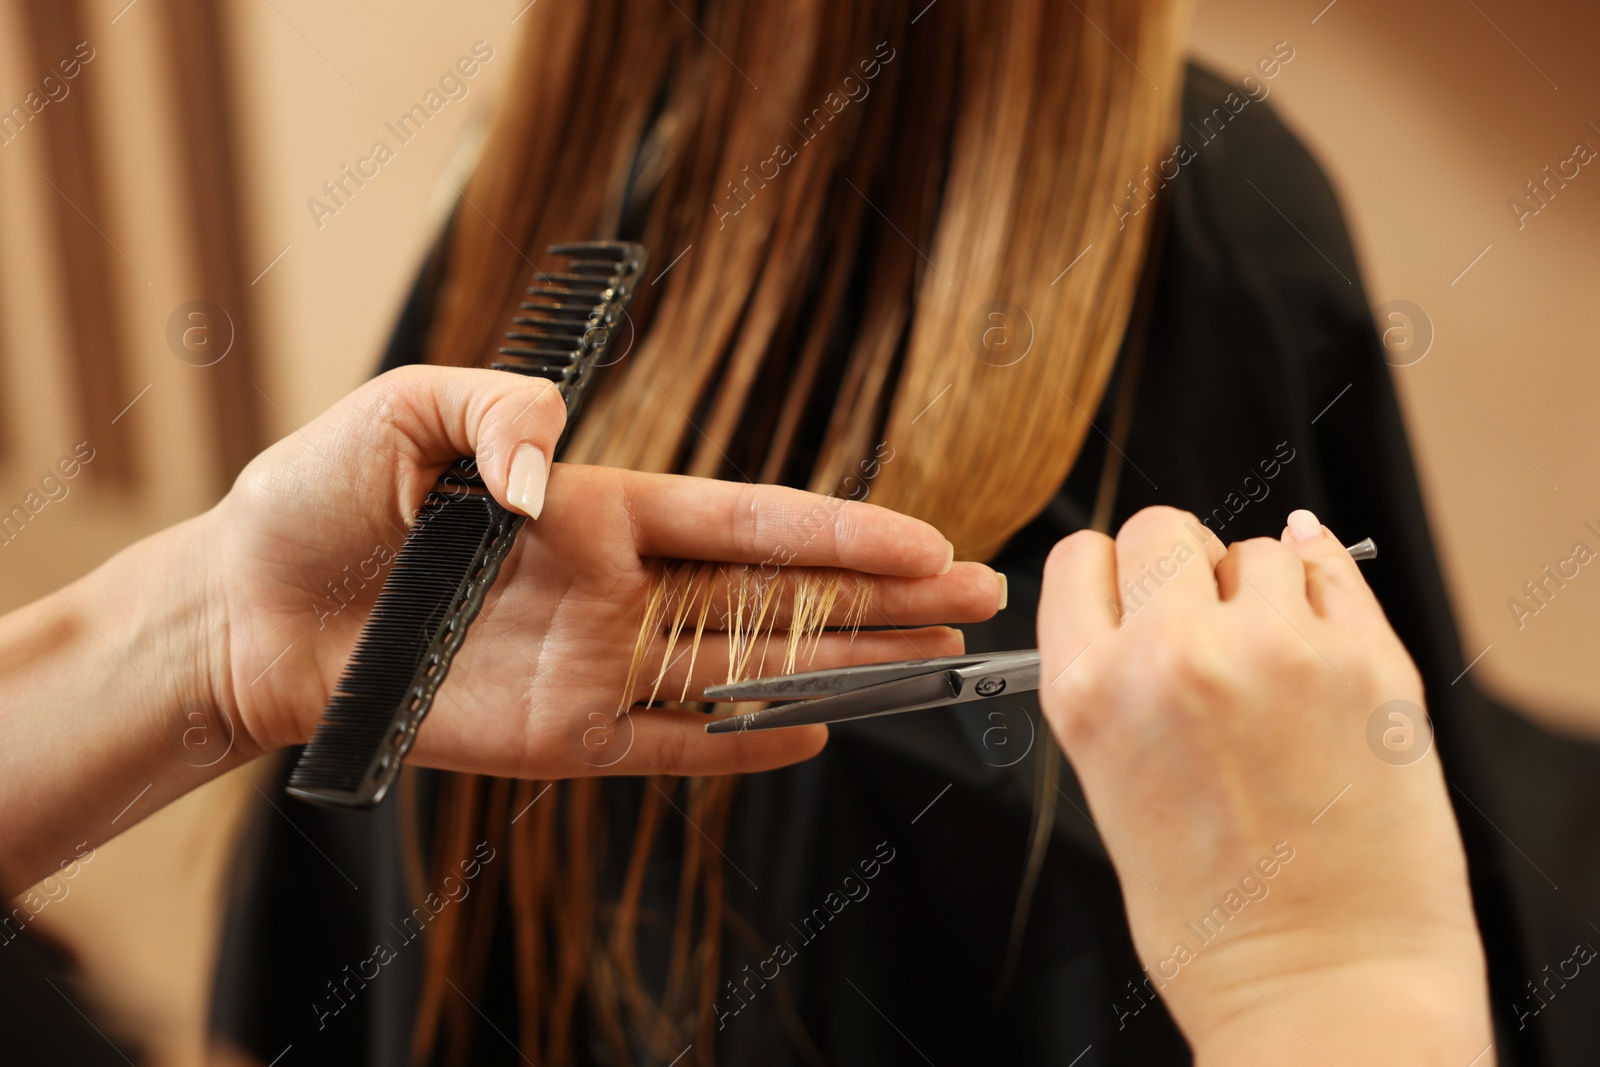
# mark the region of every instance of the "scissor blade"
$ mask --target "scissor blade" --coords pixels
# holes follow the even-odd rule
[[[935,707],[955,701],[961,695],[962,683],[959,674],[950,670],[939,670],[913,677],[897,679],[817,699],[782,705],[747,714],[713,720],[706,725],[706,733],[721,733],[837,722]]]
[[[704,695],[709,700],[781,700],[832,696],[883,683],[925,675],[947,669],[958,669],[982,662],[991,656],[980,654],[927,659],[907,660],[840,668],[823,669],[743,681],[705,688]]]

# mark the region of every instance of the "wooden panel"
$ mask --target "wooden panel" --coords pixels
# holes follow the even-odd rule
[[[241,166],[234,89],[231,79],[231,43],[223,21],[222,5],[212,0],[169,0],[161,5],[177,123],[184,201],[189,207],[189,243],[200,290],[194,295],[223,307],[233,324],[232,348],[221,362],[206,368],[209,415],[223,490],[261,447],[261,424],[253,378],[257,355],[253,292],[244,262],[244,212],[240,184]]]
[[[137,468],[134,437],[127,425],[113,426],[113,420],[133,398],[120,293],[129,284],[149,284],[108,236],[109,214],[105,183],[104,147],[94,141],[103,89],[99,70],[79,64],[76,77],[64,80],[62,63],[78,64],[75,50],[84,39],[83,0],[20,3],[32,78],[50,76],[67,89],[66,95],[45,105],[27,121],[26,136],[38,136],[44,143],[44,173],[51,186],[43,208],[53,222],[67,320],[65,324],[78,431],[95,444],[98,460],[87,469],[90,477],[131,485]]]

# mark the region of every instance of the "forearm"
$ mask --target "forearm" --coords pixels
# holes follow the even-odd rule
[[[80,849],[104,842],[178,796],[248,759],[249,740],[216,708],[210,671],[222,615],[206,602],[204,519],[195,519],[157,534],[118,554],[90,574],[0,620],[0,894],[12,895],[74,859]]]

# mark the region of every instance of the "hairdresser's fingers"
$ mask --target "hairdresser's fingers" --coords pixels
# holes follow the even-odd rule
[[[1306,596],[1304,567],[1298,556],[1279,541],[1261,536],[1229,545],[1225,558],[1217,566],[1217,586],[1224,602],[1240,604],[1251,609],[1270,607],[1292,620],[1310,614]]]
[[[950,627],[929,627],[902,631],[867,631],[856,634],[826,633],[797,642],[793,665],[788,662],[791,646],[782,633],[743,644],[738,653],[741,660],[739,677],[750,678],[901,660],[959,655],[965,650],[961,631]],[[727,634],[705,634],[695,650],[692,631],[681,634],[675,645],[659,638],[647,655],[634,691],[636,701],[661,700],[701,699],[703,688],[730,681],[729,658],[733,643]],[[663,660],[668,668],[662,673]]]
[[[1340,542],[1311,512],[1302,509],[1292,513],[1282,535],[1282,543],[1299,557],[1304,564],[1306,593],[1312,609],[1320,616],[1370,623],[1383,618],[1382,609],[1367,583],[1358,564]]]
[[[921,520],[869,504],[826,497],[786,487],[740,483],[676,476],[624,472],[622,483],[625,503],[637,533],[640,556],[841,568],[879,574],[926,577],[943,572],[952,560],[951,544],[934,528]]]
[[[408,523],[443,467],[463,456],[476,456],[481,477],[496,500],[515,511],[537,517],[543,507],[551,456],[566,421],[566,406],[552,382],[483,369],[412,366],[392,370],[367,383],[323,416],[357,439],[344,445],[368,454],[398,459],[401,519]]]
[[[1037,626],[1041,655],[1040,697],[1046,712],[1055,717],[1059,684],[1094,643],[1108,640],[1120,625],[1114,541],[1100,532],[1082,530],[1056,543],[1045,563]]]
[[[789,629],[795,625],[796,592],[803,587],[801,628],[816,626],[905,626],[984,621],[1001,609],[1007,593],[1003,578],[985,564],[956,563],[947,574],[923,578],[844,575],[829,606],[821,601],[829,580],[837,572],[787,568],[769,581],[760,582],[748,577],[743,586],[724,577],[711,579],[706,627],[713,630],[747,629],[759,623],[761,628]],[[689,615],[698,620],[701,601],[691,600]],[[826,607],[826,618],[816,617]]]
[[[611,748],[605,759],[615,763],[593,764],[595,772],[605,774],[693,776],[757,772],[783,766],[817,755],[827,740],[827,727],[816,726],[716,734],[705,733],[706,714],[687,710],[650,708],[631,711],[605,728]]]
[[[1153,605],[1163,611],[1175,611],[1218,602],[1214,566],[1221,557],[1221,546],[1192,513],[1165,506],[1143,508],[1124,523],[1116,538],[1117,578],[1125,616],[1140,612]]]

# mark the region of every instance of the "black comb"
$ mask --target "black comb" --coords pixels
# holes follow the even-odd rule
[[[472,459],[459,460],[429,493],[394,561],[345,670],[310,741],[300,753],[286,791],[305,800],[345,808],[369,808],[379,803],[392,785],[461,644],[526,517],[507,511],[488,493]],[[646,269],[647,253],[641,245],[624,242],[588,242],[550,246],[549,254],[569,258],[562,272],[535,274],[490,367],[554,381],[567,406],[569,426]]]

